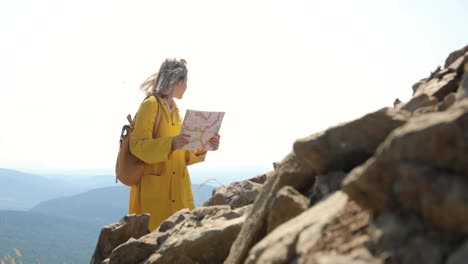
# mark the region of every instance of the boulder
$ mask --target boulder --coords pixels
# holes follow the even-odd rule
[[[112,251],[117,247],[125,242],[131,238],[137,239],[149,233],[148,228],[149,218],[149,214],[144,214],[140,215],[130,214],[132,215],[127,215],[120,219],[119,222],[109,225],[104,226],[101,230],[98,240],[97,245],[91,260],[90,264],[100,264],[111,255]]]
[[[304,159],[318,174],[325,174],[331,171],[348,171],[364,162],[373,155],[379,144],[396,128],[404,124],[409,119],[409,113],[405,111],[399,111],[392,108],[384,108],[354,121],[330,128],[323,132],[301,139],[296,140],[294,144],[294,150],[300,158]]]
[[[249,180],[244,181],[232,183],[226,187],[227,186],[221,186],[214,189],[212,196],[203,206],[224,205],[230,205],[232,209],[242,207],[246,205],[252,204],[260,191],[263,185],[264,184]]]
[[[400,206],[414,211],[435,225],[448,231],[468,232],[468,218],[468,197],[463,190],[468,186],[468,99],[453,106],[445,112],[433,113],[415,117],[406,124],[392,133],[377,151],[375,157],[370,159],[363,165],[354,169],[344,180],[343,190],[347,193],[357,202],[378,214],[393,210]],[[449,217],[455,213],[458,217]]]
[[[273,230],[278,226],[287,221],[295,217],[305,211],[308,207],[309,199],[302,195],[295,189],[290,186],[286,186],[279,190],[274,199],[271,203],[267,222],[268,224],[267,233],[269,233]]]
[[[232,243],[238,234],[247,214],[251,210],[251,205],[233,210],[228,205],[223,206],[200,207],[193,210],[187,219],[165,233],[157,239],[157,250],[148,258],[142,262],[146,264],[167,263],[222,263],[227,256]]]

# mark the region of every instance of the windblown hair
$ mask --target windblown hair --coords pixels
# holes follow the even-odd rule
[[[140,85],[140,89],[147,95],[151,95],[151,94],[166,98],[175,86],[179,80],[187,81],[187,75],[188,71],[186,65],[186,61],[183,59],[179,60],[173,59],[166,59],[161,65],[159,71],[149,77]]]

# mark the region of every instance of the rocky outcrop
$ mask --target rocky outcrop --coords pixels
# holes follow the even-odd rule
[[[252,204],[260,191],[263,185],[267,178],[271,173],[267,173],[241,182],[234,182],[227,186],[222,186],[218,187],[213,190],[212,197],[206,202],[205,202],[204,206],[223,205],[229,205],[233,208],[238,208],[247,205]]]
[[[144,214],[140,215],[128,215],[123,217],[119,222],[109,225],[103,227],[101,231],[99,236],[97,245],[94,253],[91,260],[91,264],[96,264],[101,263],[110,256],[113,250],[123,243],[132,238],[139,238],[149,233],[148,232],[149,214]]]
[[[294,150],[297,155],[308,163],[314,170],[318,174],[323,174],[332,171],[342,170],[347,171],[362,163],[372,156],[375,150],[394,129],[404,124],[410,116],[406,111],[398,111],[392,108],[384,108],[354,121],[340,125],[302,139],[298,139],[294,144]]]
[[[413,210],[439,227],[449,231],[468,232],[468,177],[468,113],[468,98],[446,111],[423,115],[412,118],[408,123],[394,131],[381,146],[373,158],[360,167],[353,170],[346,180],[343,190],[359,203],[377,213],[383,213],[402,206]],[[446,217],[456,212],[457,217]]]
[[[105,246],[106,236],[101,234],[94,263],[284,263],[409,264],[418,263],[441,264],[465,264],[468,255],[468,46],[450,54],[443,68],[439,67],[426,78],[421,79],[413,87],[413,97],[407,102],[395,101],[394,107],[383,108],[346,123],[342,123],[294,142],[292,152],[279,162],[274,162],[274,170],[258,177],[216,188],[212,197],[205,205],[192,211],[184,210],[178,212],[162,223],[158,230],[148,234],[131,235]]]

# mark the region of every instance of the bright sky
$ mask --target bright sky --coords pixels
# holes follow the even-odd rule
[[[468,44],[468,2],[463,0],[434,1],[430,0],[406,1],[343,0],[227,1],[176,1],[16,0],[0,2],[0,110],[2,114],[0,136],[0,167],[36,169],[112,169],[115,161],[119,134],[127,113],[135,113],[143,97],[138,87],[148,76],[157,71],[162,61],[168,57],[184,58],[188,61],[189,83],[184,98],[177,102],[183,116],[186,109],[226,111],[221,131],[221,146],[217,152],[210,153],[204,166],[268,165],[283,158],[290,151],[295,140],[393,104],[396,98],[406,102],[411,96],[411,86],[443,63],[449,53]]]

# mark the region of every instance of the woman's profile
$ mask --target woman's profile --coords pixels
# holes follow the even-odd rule
[[[204,161],[207,150],[185,150],[181,149],[189,142],[189,135],[180,134],[182,120],[174,100],[174,98],[181,100],[187,87],[187,69],[186,60],[166,59],[160,67],[158,73],[152,75],[141,85],[141,89],[148,95],[141,104],[135,118],[135,124],[130,137],[130,152],[145,163],[144,175],[136,186],[131,186],[129,204],[129,214],[150,213],[149,231],[153,231],[166,219],[174,213],[184,208],[194,209],[194,200],[191,186],[191,182],[187,166],[195,163]],[[160,110],[160,119],[158,137],[153,138],[153,130],[158,112]],[[217,150],[219,146],[219,135],[215,135],[209,141],[213,150]]]

